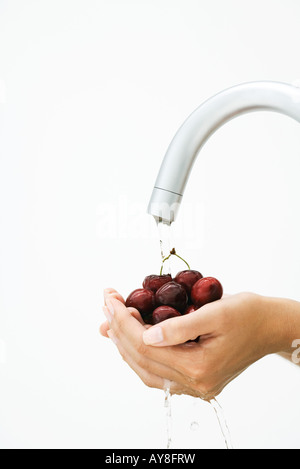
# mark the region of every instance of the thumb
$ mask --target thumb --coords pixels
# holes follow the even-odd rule
[[[172,318],[165,320],[160,323],[149,328],[143,334],[143,340],[146,345],[161,346],[168,346],[182,344],[189,340],[194,340],[200,335],[209,334],[213,329],[212,322],[214,315],[211,310],[205,306],[189,314]]]

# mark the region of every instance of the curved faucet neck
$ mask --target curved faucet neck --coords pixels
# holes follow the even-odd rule
[[[300,122],[300,88],[282,83],[261,81],[243,84],[225,90],[206,101],[191,114],[179,129],[172,140],[164,158],[152,193],[147,212],[168,224],[174,221],[180,206],[185,187],[195,160],[200,150],[213,133],[228,121],[243,114],[255,111],[274,111],[288,116]]]

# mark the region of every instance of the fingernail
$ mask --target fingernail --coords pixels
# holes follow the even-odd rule
[[[112,320],[112,316],[109,311],[107,307],[105,306],[102,308],[108,322],[110,324]]]
[[[144,332],[143,335],[144,343],[148,345],[159,343],[163,341],[163,335],[162,328],[158,326],[159,327],[151,327]]]
[[[108,330],[107,333],[108,337],[112,340],[115,345],[117,344],[117,339],[115,335],[112,330]]]
[[[109,311],[112,316],[114,315],[114,309],[113,305],[110,300],[106,300],[106,305]]]

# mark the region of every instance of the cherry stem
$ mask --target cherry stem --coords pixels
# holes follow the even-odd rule
[[[171,253],[162,260],[162,265],[160,271],[160,275],[162,275],[163,267],[164,262],[169,259],[172,255],[174,255],[183,261],[187,266],[190,271],[190,267],[186,260],[184,259],[176,253],[175,248],[174,248],[169,252]]]

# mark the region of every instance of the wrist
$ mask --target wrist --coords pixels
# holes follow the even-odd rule
[[[296,301],[288,299],[267,297],[261,297],[261,306],[266,319],[268,334],[268,341],[269,353],[278,353],[283,352],[288,353],[292,353],[294,349],[293,343],[296,339],[300,339],[300,303]]]

